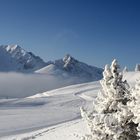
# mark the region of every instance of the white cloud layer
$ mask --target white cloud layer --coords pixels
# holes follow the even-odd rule
[[[12,73],[0,73],[0,98],[12,98],[10,97],[17,98],[26,97],[32,95],[43,92],[48,90],[55,89],[60,87],[65,86],[76,83],[78,83],[78,79],[76,78],[63,78],[59,76],[48,75],[38,74],[30,74]]]

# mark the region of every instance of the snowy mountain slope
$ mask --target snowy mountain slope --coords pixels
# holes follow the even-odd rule
[[[1,123],[0,128],[0,135],[1,137],[15,134],[23,133],[43,128],[47,127],[72,120],[74,120],[80,117],[80,112],[79,107],[91,103],[91,101],[86,101],[86,99],[79,95],[82,95],[87,94],[87,96],[91,96],[92,97],[96,96],[97,92],[97,88],[101,87],[100,86],[99,83],[95,82],[91,82],[93,83],[88,83],[76,85],[59,89],[51,91],[45,93],[41,93],[39,97],[32,97],[20,99],[1,99],[0,102],[0,119]],[[96,88],[96,92],[92,92],[95,90]]]
[[[46,128],[31,132],[18,135],[6,137],[4,138],[3,136],[2,140],[32,140],[32,139],[39,140],[81,140],[83,135],[86,134],[90,133],[89,132],[85,126],[86,126],[86,123],[84,121],[80,120],[76,120],[72,121],[65,123],[60,124]]]
[[[79,106],[86,106],[88,109],[92,105],[92,101],[96,96],[100,88],[99,82],[92,82],[88,83],[70,86],[38,94],[27,98],[19,99],[0,99],[0,119],[1,123],[0,128],[0,134],[1,140],[12,140],[10,139],[21,140],[25,139],[28,140],[34,139],[41,140],[66,140],[64,139],[71,140],[80,140],[80,137],[86,133],[88,133],[85,123],[80,119],[80,115]],[[140,72],[126,72],[124,78],[127,79],[131,85],[134,85],[136,79],[140,77]]]
[[[91,66],[88,65],[84,63],[77,60],[71,56],[70,55],[66,55],[63,59],[61,59],[54,61],[54,63],[47,66],[41,69],[36,71],[36,73],[43,73],[55,75],[62,75],[62,76],[67,78],[69,76],[73,77],[77,77],[81,79],[84,79],[84,82],[90,81],[94,81],[98,80],[102,78],[102,73],[103,69]]]
[[[34,139],[41,140],[66,140],[64,139],[71,140],[80,140],[80,137],[86,133],[88,133],[88,129],[87,129],[85,124],[80,118],[80,113],[79,106],[84,106],[89,109],[91,105],[92,107],[92,102],[100,89],[100,85],[99,82],[92,82],[76,85],[70,86],[38,94],[27,98],[17,99],[0,99],[0,119],[1,123],[0,128],[0,134],[1,140],[12,140],[10,139],[21,140],[25,139],[28,140]],[[124,77],[133,85],[134,85],[136,79],[140,76],[140,72],[127,72]],[[132,76],[136,77],[131,80]]]
[[[47,65],[40,57],[34,55],[33,53],[29,52],[26,51],[19,46],[17,45],[1,45],[0,48],[0,71],[13,71],[28,72],[36,70],[41,68]]]
[[[138,81],[140,78],[140,71],[135,72],[133,71],[131,72],[125,72],[123,78],[126,79],[127,79],[128,83],[130,83],[131,86],[135,86],[134,85],[137,79]]]
[[[16,62],[14,58],[11,58],[11,55],[4,49],[3,48],[1,45],[0,50],[0,71],[7,71],[11,70],[16,71],[20,66],[18,68],[18,65],[17,60]]]
[[[51,64],[47,66],[40,69],[36,71],[35,72],[35,73],[46,74],[52,75],[56,75],[60,74],[61,75],[65,73],[62,69],[58,69],[56,65],[55,64]]]

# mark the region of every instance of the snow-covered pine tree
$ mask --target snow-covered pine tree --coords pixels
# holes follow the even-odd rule
[[[132,111],[134,115],[133,120],[135,123],[136,124],[138,125],[137,130],[138,128],[139,135],[140,137],[140,78],[138,81],[137,79],[135,86],[131,91],[131,95],[132,99],[128,102],[128,104],[131,110],[131,113]]]
[[[86,136],[85,135],[84,140],[136,140],[138,139],[137,134],[137,125],[132,121],[133,117],[133,113],[128,109],[127,103],[130,99],[129,85],[128,85],[127,81],[123,81],[122,79],[122,75],[119,71],[119,65],[118,65],[116,60],[113,60],[113,61],[110,68],[107,64],[105,67],[103,74],[103,79],[101,82],[102,89],[97,97],[95,102],[93,104],[93,108],[94,108],[96,112],[92,112],[90,113],[86,111],[83,109],[81,109],[81,114],[82,116],[86,121],[90,130],[91,134]]]
[[[140,64],[136,64],[135,71],[140,71]]]
[[[123,73],[128,72],[128,68],[125,66],[123,70]]]

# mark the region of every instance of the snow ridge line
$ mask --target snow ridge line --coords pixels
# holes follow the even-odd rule
[[[87,91],[91,91],[99,89],[97,88],[99,87],[95,87],[93,88],[92,88],[81,91],[74,93],[75,96],[78,96],[86,101],[93,101],[94,99],[95,98],[85,94]]]

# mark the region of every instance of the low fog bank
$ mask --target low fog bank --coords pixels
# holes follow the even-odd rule
[[[39,93],[45,92],[45,91],[54,89],[59,88],[65,86],[74,84],[84,82],[84,80],[73,77],[64,77],[60,75],[55,76],[51,75],[39,74],[31,74],[13,73],[0,73],[0,98],[20,98],[30,96]]]

